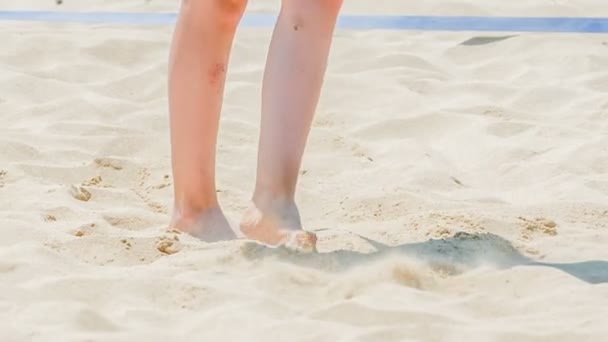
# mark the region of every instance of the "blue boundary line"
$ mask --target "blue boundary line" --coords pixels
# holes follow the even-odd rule
[[[554,32],[577,33],[608,33],[608,18],[598,17],[495,17],[447,16],[366,16],[342,15],[339,19],[338,28],[367,30],[374,29],[400,30],[445,31],[496,31],[519,32]],[[70,23],[147,25],[165,25],[175,23],[176,13],[107,12],[76,12],[54,11],[0,11],[0,21],[43,22]],[[274,24],[275,16],[267,14],[248,14],[243,18],[242,25],[248,27],[270,27]]]

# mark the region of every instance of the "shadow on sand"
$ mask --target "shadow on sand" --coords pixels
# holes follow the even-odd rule
[[[431,268],[441,270],[451,275],[455,275],[485,264],[490,264],[500,269],[505,269],[517,266],[533,266],[550,267],[558,269],[591,284],[608,283],[608,261],[598,260],[569,263],[548,263],[536,261],[523,255],[507,240],[497,235],[489,233],[473,234],[460,232],[452,237],[441,239],[432,239],[424,242],[407,244],[396,246],[390,246],[359,236],[374,247],[376,251],[369,253],[362,253],[342,250],[325,253],[300,254],[292,252],[284,248],[270,248],[254,243],[247,243],[242,250],[244,256],[249,259],[276,258],[296,265],[329,271],[342,271],[373,262],[388,256],[407,256],[427,263]]]

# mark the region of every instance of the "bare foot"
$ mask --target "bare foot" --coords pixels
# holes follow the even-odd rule
[[[206,242],[215,242],[219,241],[232,240],[236,239],[236,236],[220,207],[213,207],[206,210],[195,215],[183,215],[176,210],[171,223],[171,227],[172,227],[196,237]]]
[[[303,230],[299,213],[295,203],[291,202],[275,202],[271,204],[263,204],[254,202],[250,208],[244,213],[240,226],[241,231],[247,238],[252,239],[273,247],[283,246],[291,250],[308,253],[316,251],[316,245],[317,237],[312,233]]]

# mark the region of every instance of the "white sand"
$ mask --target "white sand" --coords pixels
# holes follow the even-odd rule
[[[177,234],[165,232],[171,198],[166,91],[166,64],[171,27],[2,23],[0,34],[0,341],[399,341],[605,341],[608,337],[608,35],[524,34],[491,44],[464,47],[461,43],[475,36],[503,36],[507,34],[364,31],[338,31],[322,99],[306,156],[298,198],[307,228],[319,231],[321,256],[300,257],[238,243],[206,244],[181,234],[166,256],[157,249],[159,241],[170,241]],[[240,28],[229,73],[219,144],[218,180],[221,200],[233,222],[247,204],[254,176],[260,83],[270,30]],[[608,15],[605,0],[507,2],[503,1],[347,1],[344,13],[506,15]],[[66,1],[62,8],[104,10],[175,10],[176,1]],[[1,8],[53,8],[52,0],[9,0]],[[252,0],[251,11],[273,11],[277,1]]]

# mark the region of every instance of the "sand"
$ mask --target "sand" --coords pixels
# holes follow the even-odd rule
[[[322,97],[304,163],[298,197],[306,227],[318,234],[320,255],[301,256],[240,241],[208,244],[166,228],[172,195],[166,89],[166,65],[171,26],[130,26],[1,22],[0,27],[0,251],[0,341],[605,341],[608,331],[608,35],[475,33],[471,32],[337,31]],[[231,221],[237,222],[250,197],[254,176],[259,115],[259,92],[270,29],[240,28],[230,66],[219,142],[218,181],[220,199]],[[499,1],[346,1],[345,13],[461,15],[545,15],[608,16],[605,0],[503,2]],[[178,2],[101,0],[82,2],[65,0],[62,9],[174,11]],[[0,8],[55,9],[52,1],[8,0]],[[251,1],[249,12],[274,12],[278,1]],[[470,39],[481,36],[508,39]]]

